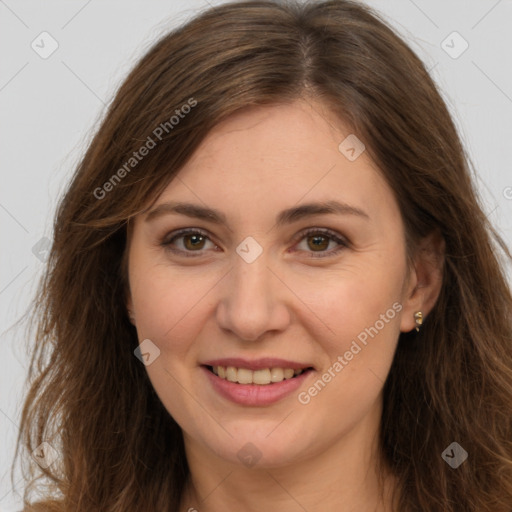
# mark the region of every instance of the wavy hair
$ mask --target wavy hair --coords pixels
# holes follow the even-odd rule
[[[421,332],[402,333],[385,387],[380,439],[383,455],[399,482],[394,495],[395,509],[404,512],[510,512],[512,508],[512,297],[500,258],[512,256],[487,219],[475,190],[474,171],[445,103],[422,61],[378,13],[356,1],[332,0],[303,3],[265,0],[227,3],[206,10],[161,38],[139,61],[118,90],[59,203],[55,217],[53,244],[33,307],[32,324],[33,348],[15,460],[22,454],[26,463],[32,451],[46,441],[59,456],[47,469],[34,464],[24,469],[26,510],[90,512],[177,511],[189,473],[181,430],[157,397],[145,369],[133,353],[138,344],[136,330],[129,321],[124,301],[127,287],[126,254],[129,221],[156,198],[188,160],[211,129],[228,116],[251,105],[284,104],[303,98],[324,102],[359,137],[395,194],[406,230],[408,249],[412,254],[420,238],[438,229],[446,244],[442,291]],[[467,461],[453,470],[440,455],[455,440],[469,453]],[[157,144],[135,165],[125,165],[150,137]],[[46,499],[32,502],[35,490]],[[155,129],[166,126],[157,141]]]

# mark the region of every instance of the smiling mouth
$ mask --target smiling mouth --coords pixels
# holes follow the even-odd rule
[[[209,366],[204,366],[211,372],[220,378],[233,383],[242,384],[270,385],[279,383],[283,381],[292,379],[306,372],[314,370],[310,367],[301,369],[281,368],[268,368],[256,370],[252,370],[245,368],[239,368],[231,366]]]

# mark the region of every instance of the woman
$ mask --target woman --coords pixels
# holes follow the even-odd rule
[[[511,257],[480,209],[465,152],[446,107],[421,61],[378,15],[357,2],[330,0],[303,5],[266,1],[236,2],[213,8],[163,38],[140,61],[120,89],[58,208],[49,265],[38,296],[36,344],[31,375],[35,377],[24,407],[19,442],[39,463],[36,469],[48,478],[47,499],[31,505],[30,495],[37,481],[25,491],[26,510],[85,511],[271,510],[503,512],[512,510],[512,407],[511,294],[496,255],[496,242]]]

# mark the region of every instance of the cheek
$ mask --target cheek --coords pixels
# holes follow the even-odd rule
[[[365,263],[337,275],[326,276],[314,287],[302,291],[308,298],[308,305],[317,315],[322,322],[318,321],[316,332],[311,334],[322,349],[325,355],[322,372],[326,371],[337,362],[336,368],[330,370],[336,375],[324,396],[340,404],[349,405],[357,395],[361,399],[365,389],[371,396],[376,395],[386,379],[395,351],[400,330],[402,287],[405,268],[405,259],[380,256],[369,258]]]
[[[200,335],[206,315],[205,310],[208,305],[208,292],[215,284],[216,280],[206,276],[202,279],[193,279],[185,272],[177,272],[168,265],[159,264],[134,258],[130,274],[130,281],[133,305],[136,315],[137,334],[140,342],[149,338],[158,348],[158,356],[145,368],[154,389],[167,410],[181,426],[192,432],[201,424],[203,411],[195,406],[195,401],[190,399],[190,391],[194,389],[190,380],[191,372],[196,369],[198,356],[197,347],[194,342]]]
[[[136,312],[137,331],[140,340],[148,338],[158,346],[162,354],[170,353],[182,356],[193,347],[192,340],[196,339],[204,323],[205,309],[208,305],[208,294],[214,287],[219,278],[211,273],[193,277],[192,272],[185,269],[179,271],[164,263],[152,264],[141,259],[134,258],[130,274],[130,281],[133,305]]]
[[[400,330],[400,312],[402,308],[400,301],[399,286],[391,286],[385,290],[374,283],[374,286],[362,286],[364,280],[355,280],[341,287],[332,288],[320,302],[324,305],[322,316],[334,333],[319,326],[316,335],[313,333],[317,347],[322,349],[324,356],[322,365],[315,379],[310,381],[299,393],[298,402],[305,405],[305,411],[315,411],[316,417],[322,421],[322,429],[327,436],[339,431],[347,431],[358,421],[365,416],[378,400],[392,363]],[[293,435],[300,435],[299,425]]]

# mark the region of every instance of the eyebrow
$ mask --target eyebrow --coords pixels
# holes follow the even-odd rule
[[[277,217],[275,225],[279,227],[286,224],[291,224],[309,216],[327,214],[353,215],[368,220],[370,219],[369,215],[361,209],[339,201],[332,200],[330,201],[309,203],[287,209],[280,212]],[[171,214],[179,214],[194,218],[211,222],[219,225],[223,224],[228,225],[226,217],[222,212],[214,209],[190,203],[180,202],[166,202],[157,206],[146,215],[145,221],[149,222],[164,215]]]

